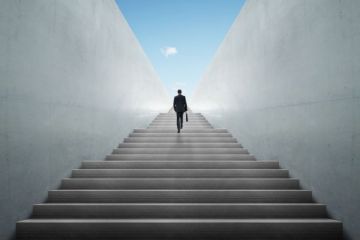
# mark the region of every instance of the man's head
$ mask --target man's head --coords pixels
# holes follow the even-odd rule
[[[178,91],[177,91],[180,96],[182,92],[182,91],[180,88]]]

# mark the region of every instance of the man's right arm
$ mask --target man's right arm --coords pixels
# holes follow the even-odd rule
[[[176,97],[174,97],[173,106],[175,112],[176,110],[176,106],[175,101]]]

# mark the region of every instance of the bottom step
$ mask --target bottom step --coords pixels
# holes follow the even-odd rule
[[[47,240],[84,240],[95,239],[108,240],[112,239],[153,240],[208,240],[212,239],[221,240],[269,240],[273,239],[282,240],[341,240],[342,225],[339,221],[324,219],[305,219],[301,220],[295,219],[271,219],[265,220],[261,219],[231,220],[233,219],[215,220],[201,220],[197,219],[185,220],[174,219],[158,220],[80,220],[69,219],[67,220],[29,220],[18,222],[17,227],[17,240],[41,240],[39,239]]]

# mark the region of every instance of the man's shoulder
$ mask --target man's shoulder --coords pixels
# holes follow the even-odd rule
[[[183,99],[186,97],[183,95],[177,95],[173,98],[176,99],[180,99],[178,98]]]

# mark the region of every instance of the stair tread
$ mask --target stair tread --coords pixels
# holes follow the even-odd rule
[[[238,143],[122,143],[118,145],[121,148],[131,148],[129,147],[136,148],[226,148],[230,147],[235,148],[242,148],[242,145]]]
[[[91,206],[326,206],[325,204],[315,203],[43,203],[39,204],[34,204],[34,206],[41,206],[45,205],[56,206],[84,206],[82,205]]]
[[[49,190],[49,192],[164,192],[168,193],[173,192],[192,192],[196,193],[203,192],[266,192],[298,192],[311,193],[311,190],[295,189],[296,190],[290,189],[261,190],[245,189],[195,189],[143,189],[125,189],[117,190],[119,189],[111,190],[107,190],[97,189],[93,190],[85,189],[75,189],[77,190],[69,189],[64,190],[62,189],[59,189],[55,190]]]
[[[106,161],[103,160],[99,161],[83,161],[80,169],[129,169],[133,168],[142,169],[150,169],[148,168],[157,169],[169,169],[173,168],[178,169],[201,169],[203,168],[208,169],[280,169],[278,161],[261,161],[245,160],[241,161],[235,160],[222,160],[221,162],[217,161],[205,160],[174,160],[170,161],[162,160],[140,160]]]
[[[191,178],[192,177],[184,178],[179,178],[167,177],[169,178],[163,177],[159,178],[153,177],[154,178],[136,177],[129,178],[123,177],[116,177],[112,178],[64,178],[64,180],[79,180],[77,181],[84,180],[134,180],[145,180],[149,181],[154,180],[162,180],[167,181],[165,180],[181,181],[194,180],[198,181],[203,180],[201,181],[208,180],[214,180],[235,181],[251,181],[261,180],[272,181],[276,181],[274,180],[280,181],[299,180],[295,178],[260,178],[262,177],[256,178],[240,178],[232,177],[234,178],[229,177],[225,178],[219,178],[214,177],[214,178],[201,177]]]
[[[85,222],[89,223],[93,222],[106,223],[120,223],[124,222],[143,223],[149,223],[153,222],[160,223],[195,223],[199,222],[208,223],[234,223],[238,222],[240,223],[244,222],[255,223],[259,222],[268,223],[281,223],[285,224],[290,223],[306,223],[310,222],[317,223],[341,223],[340,221],[332,219],[325,218],[313,219],[312,218],[306,219],[300,219],[285,218],[281,219],[30,219],[19,221],[19,223],[29,223],[34,222],[32,223],[53,222],[64,222],[70,223]]]
[[[278,161],[274,160],[275,161],[269,160],[265,160],[249,161],[243,160],[245,161],[229,160],[225,160],[220,163],[241,163],[239,164],[245,163],[243,164],[250,163],[254,164],[269,163],[278,163]],[[140,163],[156,162],[163,163],[168,161],[164,160],[154,160],[150,161],[146,160],[124,160],[122,161],[112,161],[109,163],[121,163],[126,162],[131,163],[142,162]],[[173,162],[178,163],[176,162],[183,163],[214,163],[214,161],[202,160],[175,160],[171,162]],[[100,160],[86,160],[82,162],[89,163],[101,163],[108,164],[109,162],[110,161]]]

